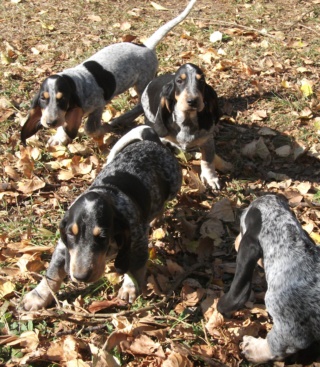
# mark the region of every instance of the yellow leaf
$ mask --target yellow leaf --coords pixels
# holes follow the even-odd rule
[[[165,231],[161,228],[157,228],[159,229],[154,230],[152,234],[152,238],[155,239],[159,240],[164,238],[166,235]]]
[[[302,93],[305,97],[308,97],[312,95],[313,94],[312,83],[312,82],[306,79],[304,79],[301,81],[301,85],[300,89]]]
[[[318,233],[312,232],[310,235],[310,237],[314,240],[316,244],[320,244],[320,234]]]
[[[15,289],[15,284],[10,282],[11,281],[8,281],[0,285],[0,296],[1,298],[6,296],[7,295],[11,294]]]
[[[46,29],[50,31],[54,30],[55,29],[54,25],[50,24],[48,24],[46,23],[41,21],[41,24],[42,28]]]
[[[152,1],[150,2],[153,7],[157,10],[167,11],[168,9]]]

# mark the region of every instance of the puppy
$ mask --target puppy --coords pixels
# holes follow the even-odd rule
[[[25,145],[28,138],[32,136],[42,127],[58,128],[56,135],[49,140],[49,145],[66,145],[76,137],[83,117],[88,117],[85,126],[86,131],[99,145],[103,145],[103,136],[110,126],[101,124],[102,113],[106,104],[113,98],[132,87],[136,89],[139,98],[147,85],[155,75],[158,67],[158,62],[155,51],[156,46],[170,30],[186,18],[197,0],[191,0],[183,12],[178,16],[161,27],[142,45],[138,45],[130,43],[120,43],[111,45],[101,50],[84,62],[73,68],[67,69],[55,75],[48,77],[42,84],[39,91],[33,99],[29,116],[24,125],[21,132],[21,141]],[[143,112],[140,103],[134,108],[113,121],[113,125],[130,123]]]
[[[49,286],[54,293],[58,290],[66,275],[70,274],[71,279],[76,282],[95,282],[103,275],[108,254],[116,247],[117,255],[115,259],[115,267],[118,272],[124,274],[124,280],[119,293],[119,297],[130,302],[134,301],[141,289],[145,276],[145,267],[148,257],[148,240],[149,224],[162,210],[166,201],[172,199],[180,189],[182,179],[180,166],[173,154],[165,147],[161,143],[157,135],[150,127],[142,126],[132,130],[119,141],[116,154],[111,150],[112,157],[88,190],[77,198],[66,213],[60,224],[60,231],[61,237],[53,254],[46,276],[35,289],[28,293],[22,301],[22,307],[26,310],[37,310],[48,306],[53,299]]]
[[[320,250],[304,230],[290,209],[285,199],[274,195],[266,195],[255,200],[244,212],[241,219],[240,243],[237,258],[237,264],[235,276],[228,293],[221,298],[218,303],[218,310],[223,314],[227,315],[243,306],[248,299],[251,291],[252,276],[257,260],[262,258],[268,287],[265,299],[266,307],[273,320],[273,326],[266,339],[244,336],[242,345],[243,353],[247,360],[256,363],[262,363],[272,360],[282,360],[287,356],[307,347],[313,342],[320,339]]]
[[[213,134],[215,123],[219,121],[220,114],[217,95],[213,88],[206,83],[204,74],[200,68],[190,63],[187,63],[179,68],[175,74],[169,74],[161,76],[151,81],[143,93],[141,102],[145,115],[145,121],[147,125],[152,126],[162,140],[171,144],[185,151],[197,148],[199,147],[202,155],[201,162],[201,179],[213,189],[220,189],[220,184],[215,170],[214,161],[215,151]]]

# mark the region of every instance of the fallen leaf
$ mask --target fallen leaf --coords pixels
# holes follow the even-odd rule
[[[97,22],[101,22],[102,20],[102,18],[98,15],[88,15],[88,16],[87,18],[92,21]]]
[[[152,1],[149,3],[157,10],[166,11],[170,10]]]
[[[38,177],[36,176],[35,176],[30,179],[25,179],[17,183],[17,189],[23,193],[26,194],[28,194],[32,192],[40,189],[44,187],[45,187],[46,183]]]
[[[211,40],[209,41],[213,43],[217,42],[222,41],[223,34],[219,31],[217,31],[213,32],[210,36],[209,40]]]

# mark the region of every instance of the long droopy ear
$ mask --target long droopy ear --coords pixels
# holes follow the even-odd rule
[[[205,105],[204,109],[200,112],[198,112],[198,119],[200,127],[201,128],[208,129],[212,126],[213,122],[214,124],[218,123],[219,119],[221,116],[221,112],[218,103],[218,98],[216,93],[212,87],[206,83],[204,93],[204,105]]]
[[[24,146],[26,145],[26,140],[30,137],[34,135],[42,126],[40,122],[41,116],[42,116],[42,112],[39,103],[40,92],[38,92],[35,96],[32,102],[30,112],[29,110],[29,115],[25,123],[22,128],[21,133],[21,141]]]
[[[66,226],[68,222],[69,216],[69,212],[67,211],[64,216],[62,220],[61,220],[59,225],[60,235],[62,241],[66,246],[67,242],[66,227]]]
[[[242,238],[239,247],[236,263],[236,270],[234,278],[229,291],[227,294],[221,297],[217,305],[218,311],[227,316],[229,316],[234,311],[244,306],[245,303],[249,298],[251,291],[252,278],[255,267],[259,258],[262,257],[262,249],[258,237],[261,227],[261,212],[255,208],[251,208],[246,214],[246,224],[247,229]]]
[[[174,96],[174,79],[168,83],[164,85],[162,89],[160,103],[153,128],[157,133],[159,137],[165,137],[168,133],[167,124],[172,115],[173,110],[175,101]]]

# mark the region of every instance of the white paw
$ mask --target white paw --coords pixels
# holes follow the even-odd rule
[[[121,299],[130,303],[133,303],[137,297],[139,293],[139,290],[137,284],[135,284],[134,280],[127,274],[125,274],[124,277],[122,286],[119,291],[118,296]]]
[[[267,339],[257,338],[251,337],[253,336],[244,336],[243,341],[240,346],[241,349],[243,354],[248,361],[255,363],[264,363],[268,361],[275,359],[272,355],[270,348],[268,344]]]
[[[203,160],[201,160],[201,176],[200,174],[201,181],[209,186],[214,190],[219,190],[221,187],[219,179],[216,173],[214,164],[213,163],[209,163]]]
[[[39,287],[36,287],[36,288],[25,295],[22,301],[21,305],[24,310],[29,311],[36,311],[40,309],[46,308],[52,302],[53,298],[51,294],[52,293],[41,292],[39,293],[37,289]]]
[[[48,141],[48,145],[51,146],[63,145],[64,146],[68,145],[72,140],[66,133],[61,125],[60,127],[58,127],[56,134],[49,139]]]

